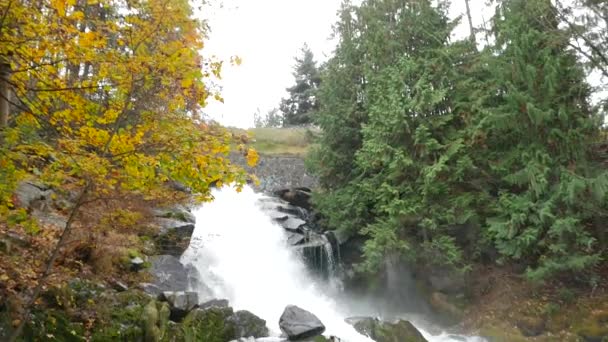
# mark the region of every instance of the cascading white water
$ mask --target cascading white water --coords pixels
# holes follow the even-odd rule
[[[236,310],[249,310],[265,320],[272,334],[279,337],[278,321],[286,305],[294,304],[317,315],[327,328],[325,334],[336,336],[347,342],[372,341],[357,332],[343,320],[348,316],[327,293],[326,285],[309,274],[304,263],[295,251],[288,246],[286,233],[281,227],[273,223],[271,219],[257,204],[262,196],[254,193],[251,188],[246,187],[240,194],[233,189],[227,188],[214,192],[215,200],[206,204],[195,212],[197,221],[191,245],[182,258],[183,264],[191,264],[197,269],[204,284],[193,284],[193,290],[198,291],[204,297],[200,299],[226,298]],[[454,339],[447,335],[433,336],[422,330],[423,335],[430,341],[464,341],[461,337]],[[475,338],[467,338],[466,341],[480,341]]]

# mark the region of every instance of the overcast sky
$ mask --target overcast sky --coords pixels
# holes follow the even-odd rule
[[[329,40],[341,0],[223,0],[223,5],[208,9],[204,16],[208,18],[212,32],[204,50],[205,55],[215,55],[227,61],[233,55],[239,55],[243,61],[239,67],[225,67],[222,81],[224,104],[213,102],[204,110],[208,115],[225,125],[245,128],[253,126],[253,115],[258,107],[264,113],[278,105],[281,98],[286,95],[285,89],[294,82],[292,74],[295,57],[304,43],[308,44],[314,53],[318,61],[324,61],[331,55],[335,44]],[[484,4],[486,0],[471,0],[475,26],[482,26],[484,20],[488,20],[492,13]],[[453,0],[450,16],[455,17],[464,13],[464,0]],[[460,37],[468,35],[468,25],[464,19],[456,33]]]

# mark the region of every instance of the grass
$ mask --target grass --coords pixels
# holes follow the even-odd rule
[[[314,128],[253,128],[246,131],[251,138],[251,145],[258,153],[266,155],[288,155],[305,156],[309,149],[316,134],[318,134],[318,130]]]

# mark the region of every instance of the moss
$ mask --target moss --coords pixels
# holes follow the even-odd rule
[[[489,326],[481,329],[479,335],[483,336],[493,342],[526,342],[529,340],[518,332],[520,331],[513,330],[500,326]]]
[[[184,336],[186,342],[195,341],[218,342],[223,342],[232,340],[236,338],[235,326],[226,320],[233,313],[231,308],[211,308],[206,310],[195,310],[188,314],[182,323],[182,329]]]
[[[85,341],[83,324],[79,322],[72,322],[64,311],[53,309],[46,309],[44,310],[36,311],[32,313],[31,321],[26,324],[24,330],[22,337],[24,341],[42,341],[51,339],[68,342]]]
[[[587,340],[595,340],[600,341],[604,338],[608,338],[608,325],[600,323],[596,320],[592,320],[582,323],[576,330],[577,334]]]

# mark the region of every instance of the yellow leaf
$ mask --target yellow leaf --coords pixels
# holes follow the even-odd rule
[[[247,152],[247,156],[246,157],[248,166],[253,167],[256,165],[259,159],[259,157],[258,152],[251,148],[249,148]]]

